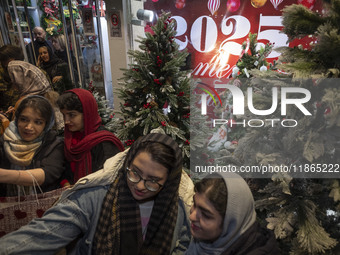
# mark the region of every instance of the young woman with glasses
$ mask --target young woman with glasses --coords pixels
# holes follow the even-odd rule
[[[79,180],[72,189],[66,191],[57,204],[46,212],[42,219],[36,220],[17,231],[7,235],[0,239],[0,253],[23,254],[29,252],[33,254],[52,254],[77,238],[71,254],[122,254],[126,255],[139,254],[183,254],[190,241],[190,232],[185,203],[178,194],[190,193],[192,185],[182,184],[181,180],[182,170],[182,153],[176,142],[169,136],[162,134],[150,134],[138,139],[129,150],[119,153],[105,162],[103,170],[98,171]],[[188,188],[188,190],[179,191],[179,186]]]

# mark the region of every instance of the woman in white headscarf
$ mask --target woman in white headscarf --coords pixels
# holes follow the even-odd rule
[[[190,212],[191,230],[193,238],[186,252],[189,255],[260,255],[280,254],[273,233],[266,229],[260,227],[259,223],[256,222],[256,215],[253,196],[247,184],[242,177],[233,173],[229,173],[222,176],[218,174],[208,176],[195,185],[194,205],[192,207]]]

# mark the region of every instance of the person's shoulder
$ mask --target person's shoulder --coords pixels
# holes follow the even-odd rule
[[[103,200],[108,190],[110,185],[104,185],[88,186],[90,187],[80,185],[77,183],[76,185],[71,188],[63,192],[59,201],[60,202],[65,201],[65,199],[76,201],[80,204],[84,204],[86,206],[90,204],[102,203]]]
[[[51,150],[58,146],[62,146],[63,148],[64,143],[63,138],[58,136],[56,131],[55,130],[51,130],[46,133],[42,142],[44,147],[47,147],[48,150]]]
[[[104,185],[88,186],[80,187],[79,184],[77,188],[76,185],[72,193],[70,193],[69,197],[79,196],[80,195],[84,195],[96,197],[105,195],[110,186],[111,185]]]
[[[253,239],[255,241],[250,245],[251,249],[251,254],[256,255],[275,255],[280,254],[278,246],[278,243],[273,232],[265,227],[261,226],[259,222],[255,222],[251,228],[245,232],[248,232],[241,236],[242,240],[242,236],[246,238],[244,238],[244,243],[250,242],[249,240]],[[254,236],[251,239],[250,236]]]

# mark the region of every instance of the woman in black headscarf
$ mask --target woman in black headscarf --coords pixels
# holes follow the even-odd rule
[[[45,46],[39,47],[39,54],[37,66],[44,70],[49,78],[52,84],[54,89],[61,94],[66,90],[74,88],[70,79],[68,65],[54,54],[51,49]]]

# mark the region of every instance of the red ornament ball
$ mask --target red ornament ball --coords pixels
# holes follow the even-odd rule
[[[227,3],[227,11],[230,12],[234,12],[238,10],[240,6],[240,0],[228,0]]]
[[[305,7],[311,9],[313,8],[315,4],[315,0],[298,0],[297,3],[300,4],[304,5]]]
[[[184,2],[180,1],[176,1],[175,7],[178,9],[183,9],[185,6],[185,2],[183,1]]]

